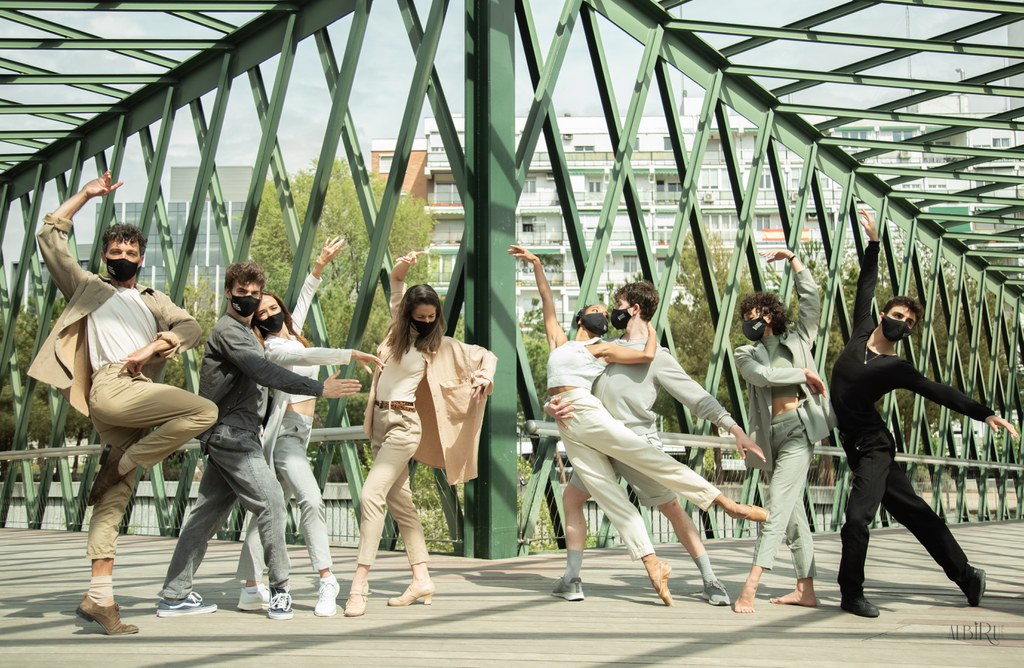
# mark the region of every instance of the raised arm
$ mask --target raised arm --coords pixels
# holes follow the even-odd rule
[[[541,297],[545,329],[550,351],[567,342],[567,337],[555,314],[553,295],[539,258],[522,246],[516,245],[511,245],[508,252],[514,257],[532,265],[538,290]]]
[[[608,363],[627,364],[638,364],[649,363],[654,360],[658,350],[658,343],[656,333],[652,326],[648,322],[648,336],[643,351],[638,351],[610,342],[597,342],[586,347],[596,357]]]
[[[427,251],[413,251],[397,259],[396,260],[390,276],[391,297],[390,302],[390,309],[393,321],[396,316],[398,308],[406,291],[405,278],[411,266],[417,262],[419,256],[427,253]]]
[[[322,281],[322,273],[324,268],[338,255],[345,245],[344,239],[339,237],[326,240],[322,249],[301,289],[292,312],[292,323],[296,334],[301,334],[312,301]]]
[[[86,183],[81,190],[62,203],[54,212],[45,216],[43,225],[37,233],[36,238],[47,269],[54,283],[66,299],[70,299],[82,281],[87,280],[91,273],[83,269],[72,255],[68,244],[73,217],[90,199],[111,193],[121,186],[122,182],[113,183],[109,172],[105,172],[102,176]]]
[[[769,262],[784,260],[789,261],[793,270],[799,305],[799,317],[796,327],[797,334],[805,341],[813,342],[816,337],[821,310],[821,301],[819,293],[819,289],[810,272],[795,255],[792,251],[785,249],[771,251],[764,251],[759,254]]]
[[[862,260],[855,301],[853,326],[855,330],[861,327],[875,327],[871,317],[872,310],[871,305],[874,295],[877,282],[879,247],[877,230],[872,216],[865,210],[861,210],[859,220],[869,240]]]

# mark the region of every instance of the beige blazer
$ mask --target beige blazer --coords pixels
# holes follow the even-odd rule
[[[89,357],[87,316],[117,292],[108,278],[84,270],[72,256],[68,244],[72,220],[48,214],[36,236],[40,250],[52,280],[68,302],[30,366],[28,373],[33,378],[56,387],[69,401],[73,407],[85,415],[89,415],[88,399],[93,371]],[[165,340],[172,346],[145,365],[142,371],[144,375],[154,380],[159,377],[168,358],[197,344],[202,336],[202,329],[192,316],[172,302],[165,294],[148,287],[137,285],[142,300],[153,314],[157,324],[156,340]]]
[[[490,395],[498,358],[485,348],[464,343],[449,337],[444,337],[438,352],[424,355],[426,366],[424,377],[417,389],[416,404],[422,427],[421,442],[413,458],[424,464],[444,469],[449,483],[455,484],[474,479],[478,476],[477,453],[486,402],[472,399],[472,381],[478,377],[492,381],[486,392]],[[377,386],[381,371],[378,367],[374,375],[364,416],[364,431],[371,436]],[[394,315],[405,292],[405,284],[400,281],[391,281],[391,310]],[[383,342],[376,352],[383,359],[387,359],[391,351]]]

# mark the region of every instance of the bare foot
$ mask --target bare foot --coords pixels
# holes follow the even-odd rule
[[[796,590],[786,595],[770,599],[771,604],[786,605],[794,605],[808,607],[817,607],[817,599],[813,592],[803,592]]]
[[[757,589],[757,585],[752,585],[746,582],[737,599],[733,605],[733,611],[737,613],[745,613],[747,614],[755,612],[754,601]]]

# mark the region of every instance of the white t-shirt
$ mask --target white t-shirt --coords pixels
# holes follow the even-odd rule
[[[387,360],[378,380],[376,395],[377,400],[386,401],[415,401],[416,390],[424,376],[426,364],[422,353],[411,345],[398,363],[394,357]]]
[[[88,329],[90,361],[94,372],[107,364],[119,363],[126,357],[155,340],[157,332],[157,325],[154,315],[142,300],[138,288],[118,288],[115,293],[98,308],[88,315]]]

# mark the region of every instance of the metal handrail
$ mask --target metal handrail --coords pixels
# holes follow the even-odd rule
[[[100,454],[102,450],[102,444],[87,444],[89,445],[52,448],[43,448],[0,452],[0,461],[17,461],[29,459],[46,458],[68,456],[86,456],[94,454]],[[317,443],[339,441],[364,441],[368,439],[361,425],[345,427],[312,429],[310,436],[309,443]],[[190,450],[199,448],[199,442],[193,439],[180,446],[179,450]]]
[[[1024,464],[1012,464],[970,459],[961,459],[904,453],[896,453],[896,461],[967,468],[992,469],[1024,472]],[[735,438],[731,436],[713,436],[673,433],[674,432],[658,432],[659,438],[664,445],[682,447],[728,450],[736,451]],[[525,423],[525,430],[532,435],[557,437],[559,433],[555,422],[530,420]],[[846,458],[843,448],[816,445],[814,449],[815,454]]]

